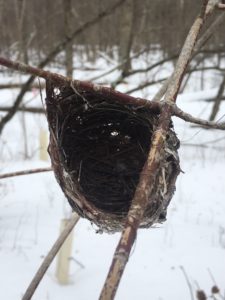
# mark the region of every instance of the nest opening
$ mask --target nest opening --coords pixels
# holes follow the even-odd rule
[[[149,151],[152,131],[152,126],[149,120],[141,119],[139,115],[119,103],[115,104],[101,103],[93,106],[85,106],[71,112],[64,122],[61,134],[61,143],[68,172],[72,175],[73,180],[79,183],[80,190],[84,195],[96,208],[108,213],[126,215],[129,209],[139,178],[140,173],[142,169]]]

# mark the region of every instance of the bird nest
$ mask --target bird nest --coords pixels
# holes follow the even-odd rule
[[[159,113],[152,110],[146,106],[138,105],[136,101],[125,104],[120,99],[120,94],[116,97],[111,97],[110,93],[104,93],[97,90],[77,90],[70,85],[56,86],[51,81],[47,81],[47,93],[46,104],[50,133],[50,139],[49,152],[56,177],[71,206],[79,215],[88,219],[97,225],[99,229],[109,232],[121,231],[139,180],[140,173],[144,165],[150,149],[152,134],[157,124]],[[154,190],[151,196],[142,221],[140,227],[148,227],[157,222],[165,221],[167,207],[172,197],[175,187],[176,178],[179,172],[179,161],[177,153],[179,142],[172,128],[171,124],[160,161],[160,167],[157,172]]]

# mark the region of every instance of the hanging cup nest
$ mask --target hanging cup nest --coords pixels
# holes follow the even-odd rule
[[[88,219],[97,225],[99,229],[109,232],[121,231],[139,180],[140,173],[146,161],[151,145],[151,139],[153,131],[157,125],[159,112],[152,110],[147,106],[139,105],[137,100],[131,97],[127,104],[120,100],[122,94],[114,92],[103,92],[100,88],[76,90],[72,85],[57,85],[47,80],[47,94],[46,103],[50,134],[49,152],[56,177],[71,206],[79,215]],[[176,178],[179,172],[179,160],[177,152],[179,142],[172,128],[172,124],[168,132],[164,150],[161,154],[161,164],[157,173],[154,191],[150,199],[140,227],[148,227],[157,222],[165,221],[167,207],[172,197],[175,187]]]

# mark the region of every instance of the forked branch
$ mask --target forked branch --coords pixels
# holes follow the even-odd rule
[[[160,152],[162,151],[166,137],[167,130],[168,130],[172,114],[171,105],[165,102],[161,110],[157,128],[153,134],[151,149],[147,160],[141,173],[139,182],[127,216],[126,223],[112,261],[111,266],[100,296],[99,300],[107,300],[114,299],[117,289],[126,265],[133,244],[136,238],[137,231],[147,205],[148,201],[151,201],[151,196],[154,186],[156,170],[159,166],[160,160]],[[188,64],[191,58],[192,53],[200,31],[207,17],[213,10],[217,2],[212,5],[212,1],[203,1],[202,9],[200,15],[197,17],[192,26],[187,37],[179,57],[165,96],[165,100],[175,103],[180,86]]]

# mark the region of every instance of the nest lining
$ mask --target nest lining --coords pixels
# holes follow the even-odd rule
[[[88,218],[104,230],[111,231],[121,230],[137,186],[140,174],[146,160],[150,148],[152,133],[157,123],[158,115],[143,107],[138,107],[131,104],[125,105],[119,101],[111,100],[110,96],[87,92],[79,93],[70,87],[60,87],[56,90],[52,84],[48,83],[46,102],[51,135],[51,140],[49,150],[56,176],[73,209],[82,215]],[[170,129],[166,143],[167,150],[162,155],[162,165],[158,172],[157,181],[155,186],[154,197],[146,211],[141,226],[146,227],[157,221],[165,220],[166,209],[173,192],[173,187],[170,186],[178,172],[178,160],[176,156],[178,141],[173,131]]]

